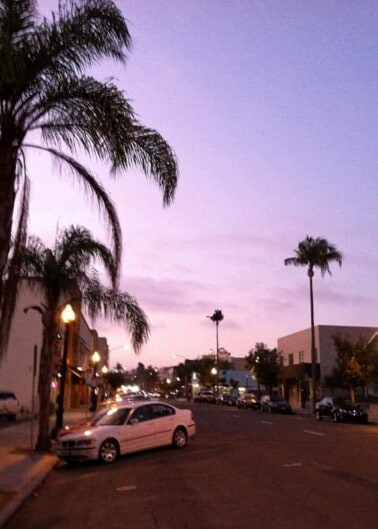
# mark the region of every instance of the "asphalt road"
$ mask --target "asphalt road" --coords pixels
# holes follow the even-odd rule
[[[232,529],[236,528],[277,529],[332,529],[344,527],[351,529],[376,529],[378,525],[378,426],[317,422],[311,417],[270,415],[252,411],[210,405],[192,404],[197,424],[197,435],[184,450],[165,448],[123,457],[113,465],[87,464],[72,468],[63,464],[50,474],[42,486],[7,525],[5,529],[105,529]]]

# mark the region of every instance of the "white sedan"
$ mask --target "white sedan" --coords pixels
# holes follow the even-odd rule
[[[105,463],[113,463],[120,455],[171,444],[180,449],[187,445],[188,438],[195,434],[195,423],[191,410],[179,409],[166,403],[150,401],[152,402],[135,402],[111,408],[97,415],[88,423],[80,425],[74,425],[59,432],[55,446],[55,451],[59,458],[69,462],[91,460],[99,460]]]
[[[14,421],[18,412],[20,411],[20,406],[18,401],[14,393],[7,391],[0,391],[0,415],[6,416],[9,421]]]

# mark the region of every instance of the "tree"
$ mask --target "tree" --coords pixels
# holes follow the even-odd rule
[[[224,318],[224,316],[221,310],[217,309],[216,309],[213,314],[212,316],[207,316],[215,323],[216,327],[216,367],[218,375],[217,379],[216,392],[217,396],[219,393],[219,373],[220,369],[219,358],[219,337],[218,333],[219,329],[219,324]]]
[[[378,376],[378,353],[374,342],[367,343],[362,338],[355,342],[351,342],[348,337],[342,336],[336,336],[334,339],[335,348],[337,353],[336,362],[336,367],[334,368],[331,376],[326,378],[326,383],[332,387],[338,387],[346,389],[350,392],[351,400],[355,402],[355,391],[357,387],[361,387],[365,389],[368,381]]]
[[[163,193],[163,205],[169,205],[173,200],[177,183],[178,169],[175,154],[159,133],[140,124],[136,118],[131,104],[112,81],[100,82],[84,72],[103,58],[110,58],[123,63],[131,46],[131,38],[124,16],[112,0],[60,0],[57,12],[53,13],[50,20],[39,18],[36,0],[0,0],[0,360],[6,347],[16,286],[5,272],[10,254],[12,231],[25,230],[28,199],[27,153],[34,148],[49,154],[75,177],[97,202],[109,223],[113,235],[115,272],[118,276],[122,244],[120,224],[113,204],[99,181],[72,153],[83,153],[109,163],[113,174],[137,166],[160,187]],[[12,222],[18,203],[20,207],[17,230],[13,230]]]
[[[126,377],[124,372],[116,369],[111,371],[110,371],[104,375],[103,376],[104,380],[110,385],[113,391],[115,391],[120,387],[125,384],[126,380]]]
[[[261,383],[268,388],[270,393],[271,393],[273,387],[278,384],[280,369],[280,363],[279,361],[280,355],[276,349],[269,349],[266,344],[259,342],[261,343],[256,343],[255,347],[250,350],[246,358],[246,368],[254,372],[259,388]]]
[[[317,393],[317,375],[316,368],[317,360],[316,356],[315,339],[314,309],[313,288],[313,283],[314,269],[319,268],[323,278],[327,271],[332,276],[329,266],[330,263],[336,261],[341,267],[342,261],[342,254],[337,250],[335,246],[331,244],[324,238],[313,238],[308,236],[298,244],[298,248],[294,250],[295,256],[284,260],[284,265],[307,266],[307,272],[310,284],[310,302],[311,324],[311,372],[313,391],[313,412],[315,412],[315,408]]]
[[[50,386],[54,355],[54,346],[59,327],[59,318],[62,300],[80,301],[93,319],[100,315],[119,323],[123,323],[130,331],[134,348],[137,352],[148,339],[149,329],[146,317],[134,298],[125,292],[120,292],[115,288],[114,267],[114,260],[109,249],[93,238],[90,232],[85,228],[71,226],[59,235],[53,249],[46,248],[38,237],[30,237],[26,246],[20,249],[20,275],[34,290],[44,295],[45,303],[39,309],[42,314],[43,330],[43,339],[40,362],[39,391],[40,400],[39,431],[36,450],[43,451],[50,449],[49,427]],[[97,272],[92,265],[95,259],[100,260],[113,285],[108,288],[100,282]]]
[[[134,383],[138,385],[141,389],[148,392],[154,390],[159,380],[159,375],[156,369],[150,365],[146,367],[143,363],[139,362],[137,368],[132,371]]]

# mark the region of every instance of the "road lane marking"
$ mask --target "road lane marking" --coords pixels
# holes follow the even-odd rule
[[[118,487],[117,486],[116,491],[124,492],[122,491],[130,491],[135,490],[138,488],[134,485],[129,485],[131,486],[124,486]]]
[[[299,462],[295,463],[293,463],[283,464],[283,467],[300,467],[303,465]]]
[[[302,430],[306,433],[314,435],[322,436],[326,436],[326,434],[314,431],[306,430]]]
[[[274,422],[261,420],[260,422],[263,424],[272,425],[273,423]]]

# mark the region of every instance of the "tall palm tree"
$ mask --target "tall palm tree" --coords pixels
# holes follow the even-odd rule
[[[219,338],[218,334],[219,330],[219,324],[224,318],[224,316],[221,310],[217,309],[216,309],[212,315],[208,317],[215,323],[216,327],[216,360],[217,380],[217,384],[216,389],[217,397],[219,394],[219,374],[220,370],[219,355]]]
[[[37,450],[48,450],[50,446],[49,433],[49,418],[50,388],[56,339],[59,328],[60,309],[65,300],[80,301],[92,319],[101,315],[114,321],[124,323],[131,332],[133,346],[137,352],[148,339],[149,331],[146,315],[138,305],[136,300],[126,292],[119,292],[114,286],[114,260],[110,251],[102,243],[95,240],[86,228],[71,226],[59,235],[53,249],[46,248],[38,237],[29,237],[27,245],[20,249],[20,276],[33,290],[43,294],[45,304],[35,307],[42,314],[43,330],[43,338],[40,364],[39,387],[40,406],[39,423],[39,433],[37,443]],[[93,266],[94,260],[100,260],[112,283],[111,287],[104,286],[100,281],[97,273]]]
[[[324,237],[313,238],[308,236],[298,244],[298,248],[294,250],[295,256],[284,260],[284,265],[307,266],[307,274],[309,278],[310,286],[311,333],[311,372],[313,388],[313,410],[315,413],[315,408],[317,387],[318,379],[317,381],[315,337],[314,312],[313,283],[314,269],[319,268],[323,278],[327,271],[332,276],[329,266],[330,262],[335,262],[342,266],[342,255],[333,244],[330,244]]]
[[[110,81],[100,82],[84,72],[101,59],[110,58],[123,63],[131,46],[131,38],[124,16],[112,0],[60,0],[58,8],[50,20],[39,18],[36,0],[0,0],[0,332],[6,336],[8,327],[2,324],[9,319],[9,304],[4,302],[4,286],[7,278],[4,274],[11,244],[13,215],[20,199],[18,193],[27,183],[27,155],[30,149],[37,149],[49,154],[62,165],[68,167],[72,176],[77,179],[97,202],[107,218],[113,234],[115,265],[119,265],[121,252],[121,229],[114,206],[99,181],[74,155],[79,151],[109,163],[112,173],[138,165],[163,191],[163,205],[169,205],[174,197],[178,176],[178,169],[175,154],[159,133],[140,124],[124,94]],[[3,352],[0,348],[0,359]]]

